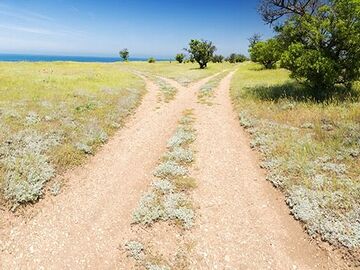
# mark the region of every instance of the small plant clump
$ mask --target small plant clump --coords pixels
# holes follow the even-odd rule
[[[186,229],[192,228],[195,215],[191,202],[188,195],[188,190],[192,187],[193,183],[189,180],[189,172],[188,167],[194,159],[193,153],[189,145],[194,141],[196,136],[192,126],[194,120],[191,111],[186,111],[179,122],[179,125],[173,137],[168,142],[168,152],[163,156],[162,161],[154,171],[154,176],[158,178],[152,181],[151,190],[144,195],[141,199],[138,207],[133,213],[133,219],[135,223],[146,225],[150,225],[159,220],[165,221],[169,220],[174,221]]]
[[[221,80],[226,74],[226,72],[222,72],[222,73],[216,76],[208,82],[203,86],[200,89],[198,93],[197,98],[199,103],[204,104],[209,106],[213,105],[212,99],[214,98],[214,92],[216,88],[219,84]]]
[[[177,93],[177,89],[166,82],[164,80],[158,79],[157,82],[160,88],[160,91],[161,95],[159,96],[159,100],[164,102],[167,103],[174,99]]]
[[[170,270],[171,268],[160,260],[152,255],[151,253],[151,249],[140,242],[136,240],[130,240],[132,241],[128,241],[125,245],[125,250],[128,254],[128,256],[134,259],[138,265],[138,266],[142,266],[144,269],[149,270]]]
[[[4,196],[16,206],[22,203],[36,201],[42,194],[43,188],[46,182],[50,180],[55,175],[55,170],[53,166],[50,162],[49,158],[46,154],[47,151],[61,142],[61,134],[50,134],[46,136],[39,135],[35,130],[24,130],[14,135],[0,145],[0,163],[5,173],[4,176]]]
[[[129,255],[137,261],[139,261],[143,259],[144,257],[144,248],[143,244],[137,241],[131,240],[133,241],[130,241],[125,244],[125,248],[129,253]]]

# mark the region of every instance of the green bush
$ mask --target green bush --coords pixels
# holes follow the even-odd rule
[[[123,61],[128,61],[129,57],[129,53],[128,49],[124,48],[126,49],[121,50],[119,53],[119,54]]]
[[[213,55],[216,50],[216,48],[211,41],[201,40],[191,40],[189,44],[189,48],[187,50],[190,54],[190,61],[195,61],[200,65],[200,69],[203,69],[207,67],[208,62],[209,62],[213,59]]]
[[[282,23],[278,24],[275,28],[278,34],[276,38],[280,44],[280,48],[284,53],[281,58],[281,65],[292,72],[292,77],[304,83],[312,89],[314,98],[320,101],[331,97],[340,84],[350,92],[355,81],[359,80],[360,74],[360,4],[359,0],[340,0],[318,1],[317,5],[312,5],[312,1],[287,1],[280,3],[274,0],[264,0],[260,10],[266,22],[272,23],[283,16],[286,16]],[[258,60],[258,54],[257,49],[260,52],[265,45],[260,42],[252,47],[254,56],[254,60]],[[263,48],[268,54],[271,50]]]
[[[185,54],[181,53],[177,54],[175,58],[177,62],[178,61],[179,63],[183,63],[185,59]]]
[[[224,56],[220,55],[214,55],[212,59],[212,62],[215,63],[222,63],[224,59]]]
[[[148,63],[155,63],[156,61],[157,60],[153,57],[151,57],[148,59]]]
[[[232,53],[226,60],[231,63],[240,63],[248,60],[247,57],[241,54]]]
[[[275,39],[270,39],[266,41],[260,41],[256,43],[249,49],[250,55],[250,57],[252,61],[260,63],[265,66],[266,69],[270,69],[275,67],[276,62],[280,60],[281,54],[281,50],[279,42]]]

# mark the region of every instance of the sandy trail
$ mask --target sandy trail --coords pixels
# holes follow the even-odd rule
[[[197,154],[195,176],[199,184],[192,196],[199,207],[196,225],[189,233],[196,243],[192,259],[192,269],[345,269],[329,258],[329,255],[311,243],[299,224],[290,216],[287,208],[284,204],[282,195],[276,192],[265,179],[263,172],[258,168],[256,155],[250,150],[247,137],[240,127],[232,108],[228,93],[232,72],[220,84],[215,101],[216,105],[211,107],[196,103],[196,94],[199,87],[208,81],[210,77],[185,88],[169,78],[165,80],[180,90],[174,100],[156,110],[158,87],[146,79],[148,92],[132,120],[110,140],[107,145],[83,167],[69,173],[69,185],[59,196],[39,202],[37,215],[28,221],[18,218],[11,229],[1,231],[0,246],[0,269],[130,269],[119,261],[120,256],[118,248],[126,239],[131,239],[131,214],[152,179],[152,172],[165,149],[167,140],[171,136],[184,109],[194,108],[195,112],[198,137],[195,143]]]
[[[336,260],[331,260],[327,254],[309,241],[309,237],[304,232],[299,223],[289,215],[289,211],[284,202],[284,197],[267,182],[264,173],[259,168],[257,155],[249,148],[249,139],[240,126],[237,117],[233,110],[229,95],[232,72],[220,82],[213,107],[197,105],[195,113],[197,117],[196,127],[198,134],[196,143],[198,169],[194,174],[200,186],[194,191],[194,198],[200,207],[198,225],[193,232],[194,239],[198,243],[196,249],[196,256],[200,258],[196,263],[195,269],[345,269],[341,262],[337,265]]]
[[[28,222],[20,218],[16,221],[11,230],[2,231],[0,239],[0,269],[111,269],[119,254],[118,246],[126,235],[131,222],[131,213],[135,208],[142,193],[146,188],[151,180],[153,170],[159,158],[165,149],[167,140],[171,135],[183,110],[187,108],[192,101],[198,86],[206,82],[209,78],[198,82],[186,89],[177,85],[180,90],[175,100],[156,109],[157,101],[158,87],[150,81],[146,80],[148,92],[133,119],[120,131],[83,167],[71,172],[67,176],[69,184],[65,191],[56,197],[39,203],[40,212]]]

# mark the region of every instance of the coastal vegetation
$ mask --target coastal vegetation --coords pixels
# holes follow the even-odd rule
[[[306,86],[311,92],[312,97],[318,101],[323,101],[330,98],[339,91],[345,92],[352,96],[352,87],[359,78],[360,74],[360,2],[356,0],[337,0],[325,1],[321,0],[301,1],[291,1],[263,0],[259,10],[265,22],[273,26],[276,33],[275,37],[265,41],[259,41],[259,37],[250,40],[250,54],[253,61],[262,63],[266,68],[273,68],[278,60],[280,66],[291,71],[291,77]]]
[[[305,87],[290,77],[290,72],[284,69],[262,70],[261,65],[248,62],[240,66],[232,82],[231,95],[238,114],[240,123],[251,136],[251,147],[259,151],[262,157],[261,167],[268,171],[268,180],[276,187],[285,193],[287,202],[295,218],[303,222],[309,234],[313,236],[318,236],[334,245],[346,247],[353,251],[358,250],[360,243],[359,217],[360,185],[360,104],[359,100],[335,98],[327,103],[319,103],[312,100],[311,93],[307,93]],[[353,91],[360,92],[360,84],[356,82]]]
[[[74,166],[81,164],[89,155],[93,155],[100,146],[107,141],[112,134],[123,125],[126,118],[136,107],[145,91],[143,82],[131,73],[119,70],[117,64],[68,63],[64,62],[52,63],[23,63],[0,63],[0,125],[1,129],[0,138],[0,175],[1,197],[14,207],[24,203],[37,201],[43,194],[46,184],[58,174]],[[49,185],[49,190],[53,193],[58,193],[62,183],[54,182]]]

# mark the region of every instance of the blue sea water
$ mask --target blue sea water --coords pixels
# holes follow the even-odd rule
[[[103,57],[81,56],[65,56],[43,55],[35,55],[15,54],[0,54],[0,61],[11,62],[18,62],[22,61],[35,62],[46,62],[63,61],[86,62],[104,62],[108,63],[121,61],[120,60],[120,58],[112,57]],[[130,61],[145,61],[148,59],[142,58],[130,58]]]

